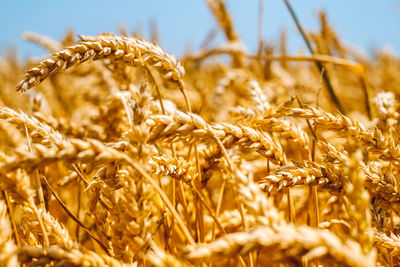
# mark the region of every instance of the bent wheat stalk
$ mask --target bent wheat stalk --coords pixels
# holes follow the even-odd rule
[[[64,71],[73,66],[87,61],[91,61],[108,59],[121,61],[134,66],[150,66],[158,70],[164,79],[176,83],[178,87],[183,93],[189,110],[190,110],[190,104],[184,86],[183,77],[185,72],[183,68],[173,55],[167,54],[158,46],[148,42],[133,38],[121,37],[108,34],[104,34],[96,37],[88,37],[82,36],[83,41],[54,54],[49,58],[42,61],[35,67],[27,71],[24,79],[16,87],[17,91],[25,92],[29,89],[45,80],[49,75]]]

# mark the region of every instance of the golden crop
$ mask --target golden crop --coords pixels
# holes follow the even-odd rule
[[[41,61],[29,60],[21,66],[14,56],[0,59],[0,266],[156,266],[394,266],[400,264],[399,211],[400,195],[399,191],[400,157],[398,98],[400,93],[400,60],[389,52],[379,52],[371,59],[342,44],[321,12],[321,31],[307,34],[314,51],[313,55],[287,55],[284,32],[279,45],[262,45],[255,56],[246,52],[222,0],[207,2],[226,38],[226,43],[214,48],[206,48],[177,60],[152,41],[144,41],[139,38],[107,33],[94,36],[80,36],[78,42],[70,32],[60,42],[32,33],[25,33],[23,37],[47,48],[52,55]],[[232,60],[218,60],[220,55],[226,55]]]

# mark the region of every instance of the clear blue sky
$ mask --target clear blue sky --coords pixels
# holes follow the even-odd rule
[[[108,1],[104,0],[90,1],[81,0],[57,1],[46,1],[42,0],[28,1],[2,0],[2,6],[0,10],[0,23],[1,27],[0,42],[0,52],[4,54],[7,47],[17,46],[21,57],[46,55],[46,51],[22,39],[19,34],[25,30],[44,34],[57,39],[61,38],[68,28],[73,28],[78,34],[89,34],[93,35],[108,31],[117,33],[119,25],[124,24],[130,32],[140,27],[146,39],[150,36],[150,21],[156,21],[159,29],[160,44],[165,50],[178,56],[182,54],[186,46],[190,45],[193,50],[197,49],[206,35],[216,24],[211,14],[203,0],[152,0]],[[291,0],[292,4],[305,28],[314,30],[318,28],[317,11],[322,9],[327,12],[329,20],[338,33],[341,39],[365,52],[370,52],[373,48],[389,46],[398,54],[400,53],[400,0]],[[278,41],[280,29],[286,28],[289,38],[289,48],[292,53],[306,49],[284,5],[282,0],[264,0],[264,17],[263,36],[268,41]],[[254,52],[257,45],[258,0],[226,0],[227,6],[233,16],[235,26],[248,49]],[[222,42],[222,34],[218,34],[215,44]]]

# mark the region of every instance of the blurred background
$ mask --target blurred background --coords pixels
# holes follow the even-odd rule
[[[113,2],[104,0],[90,1],[75,0],[65,1],[19,1],[3,0],[0,12],[0,22],[2,26],[0,37],[0,51],[3,55],[10,47],[16,47],[21,59],[46,55],[47,53],[43,48],[22,39],[21,35],[22,31],[33,31],[59,40],[69,29],[73,29],[76,33],[92,35],[104,32],[111,32],[118,33],[121,26],[125,27],[130,35],[135,31],[145,38],[150,39],[152,35],[157,34],[160,45],[166,51],[180,56],[188,49],[195,51],[199,49],[204,41],[211,32],[215,31],[215,37],[210,45],[217,45],[224,40],[223,33],[219,30],[211,13],[204,1],[198,0],[188,0],[117,1]],[[361,52],[369,54],[376,48],[391,50],[399,55],[400,49],[400,1],[392,0],[384,0],[380,1],[372,0],[292,0],[291,2],[305,30],[317,30],[319,23],[317,15],[318,11],[322,10],[326,12],[328,20],[345,44],[355,47]],[[282,0],[263,0],[263,37],[266,43],[276,43],[279,39],[280,30],[285,29],[287,33],[289,53],[296,53],[300,51],[306,51],[305,46]],[[234,24],[249,52],[256,52],[258,44],[258,22],[260,1],[256,0],[227,0],[226,4],[233,18]]]

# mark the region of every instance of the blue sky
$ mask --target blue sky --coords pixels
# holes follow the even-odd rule
[[[160,44],[166,51],[181,56],[186,47],[190,46],[192,50],[197,50],[207,34],[216,24],[211,14],[203,0],[153,0],[107,1],[103,0],[91,1],[80,0],[60,1],[22,1],[2,0],[2,7],[0,11],[0,23],[1,27],[0,42],[0,51],[3,55],[8,47],[17,46],[21,58],[46,55],[46,51],[22,39],[20,35],[23,30],[38,32],[59,40],[70,27],[80,34],[89,34],[93,35],[108,31],[117,33],[119,25],[124,24],[131,33],[135,29],[140,28],[145,38],[149,38],[152,20],[156,22],[159,30]],[[306,29],[316,30],[318,26],[317,12],[322,9],[327,12],[329,20],[343,41],[365,52],[370,52],[375,48],[391,47],[398,55],[400,51],[400,0],[291,0],[292,4],[298,15],[301,22]],[[264,0],[264,17],[263,34],[266,41],[278,41],[280,29],[286,29],[289,37],[289,52],[294,53],[300,50],[305,51],[305,47],[284,5],[282,0]],[[255,51],[257,43],[258,0],[226,0],[228,8],[233,16],[235,26],[249,51]],[[223,42],[223,35],[219,33],[214,45]]]

